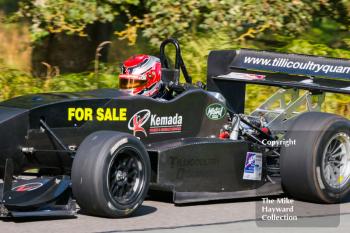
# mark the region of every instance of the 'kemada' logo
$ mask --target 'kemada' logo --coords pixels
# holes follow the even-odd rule
[[[182,132],[182,123],[183,117],[180,113],[175,113],[171,115],[162,115],[160,116],[155,113],[151,115],[151,111],[148,109],[144,109],[135,113],[130,119],[128,123],[128,128],[133,131],[135,137],[137,132],[142,132],[147,138],[148,134],[146,133],[153,134],[174,133],[178,133]],[[145,125],[149,120],[150,119],[149,127],[146,128]]]
[[[206,108],[206,115],[209,119],[213,120],[217,120],[221,119],[225,116],[226,112],[226,107],[219,103],[214,103],[210,105]]]
[[[143,109],[134,114],[130,119],[128,123],[128,128],[133,131],[134,137],[138,131],[144,133],[145,136],[147,136],[147,133],[143,126],[147,122],[150,117],[151,113],[150,110],[146,109]]]

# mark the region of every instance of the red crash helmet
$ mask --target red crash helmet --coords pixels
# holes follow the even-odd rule
[[[119,78],[119,89],[125,90],[134,95],[139,94],[147,96],[153,96],[157,94],[160,90],[161,76],[161,65],[160,61],[157,57],[141,54],[143,55],[136,55],[129,58],[123,63],[121,75],[120,73]]]

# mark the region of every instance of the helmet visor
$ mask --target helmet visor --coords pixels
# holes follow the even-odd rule
[[[139,79],[139,77],[133,77],[136,75],[123,75],[123,74],[119,76],[119,88],[122,89],[130,89],[137,88],[141,87],[146,86],[147,82],[147,80]]]

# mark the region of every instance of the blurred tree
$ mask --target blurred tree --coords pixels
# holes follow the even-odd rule
[[[149,37],[154,44],[158,43],[162,39],[170,36],[183,37],[192,37],[201,32],[211,33],[224,32],[235,40],[242,42],[248,39],[259,37],[266,34],[277,33],[283,35],[296,35],[308,29],[316,16],[326,12],[338,10],[339,14],[343,10],[345,2],[338,0],[341,4],[329,3],[333,0],[262,0],[181,0],[177,1],[167,0],[160,1],[156,0],[148,0],[147,5],[149,11],[144,18],[145,29],[143,31],[145,36]]]
[[[16,15],[19,17],[27,18],[31,20],[31,28],[34,41],[48,35],[50,33],[65,33],[69,35],[74,34],[82,36],[87,36],[86,31],[87,26],[95,23],[96,22],[104,23],[113,22],[117,17],[126,12],[128,12],[131,6],[135,6],[139,4],[141,0],[68,0],[22,0],[19,4],[20,8]]]
[[[102,42],[110,39],[113,32],[112,23],[117,19],[127,21],[126,15],[132,6],[136,6],[141,2],[137,0],[58,0],[22,0],[19,4],[19,9],[16,15],[17,18],[25,18],[29,20],[31,33],[34,44],[32,63],[33,73],[38,76],[45,76],[45,67],[40,63],[45,62],[53,66],[57,66],[63,72],[79,72],[88,69],[95,56],[95,48]],[[101,60],[106,61],[107,57],[106,48],[102,52]]]
[[[19,0],[0,0],[0,10],[4,11],[6,13],[12,13],[18,10],[18,4]]]

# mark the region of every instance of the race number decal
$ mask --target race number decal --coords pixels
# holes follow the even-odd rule
[[[244,169],[243,179],[246,180],[261,180],[262,172],[262,154],[260,153],[252,152],[248,152],[246,156],[246,159]]]

